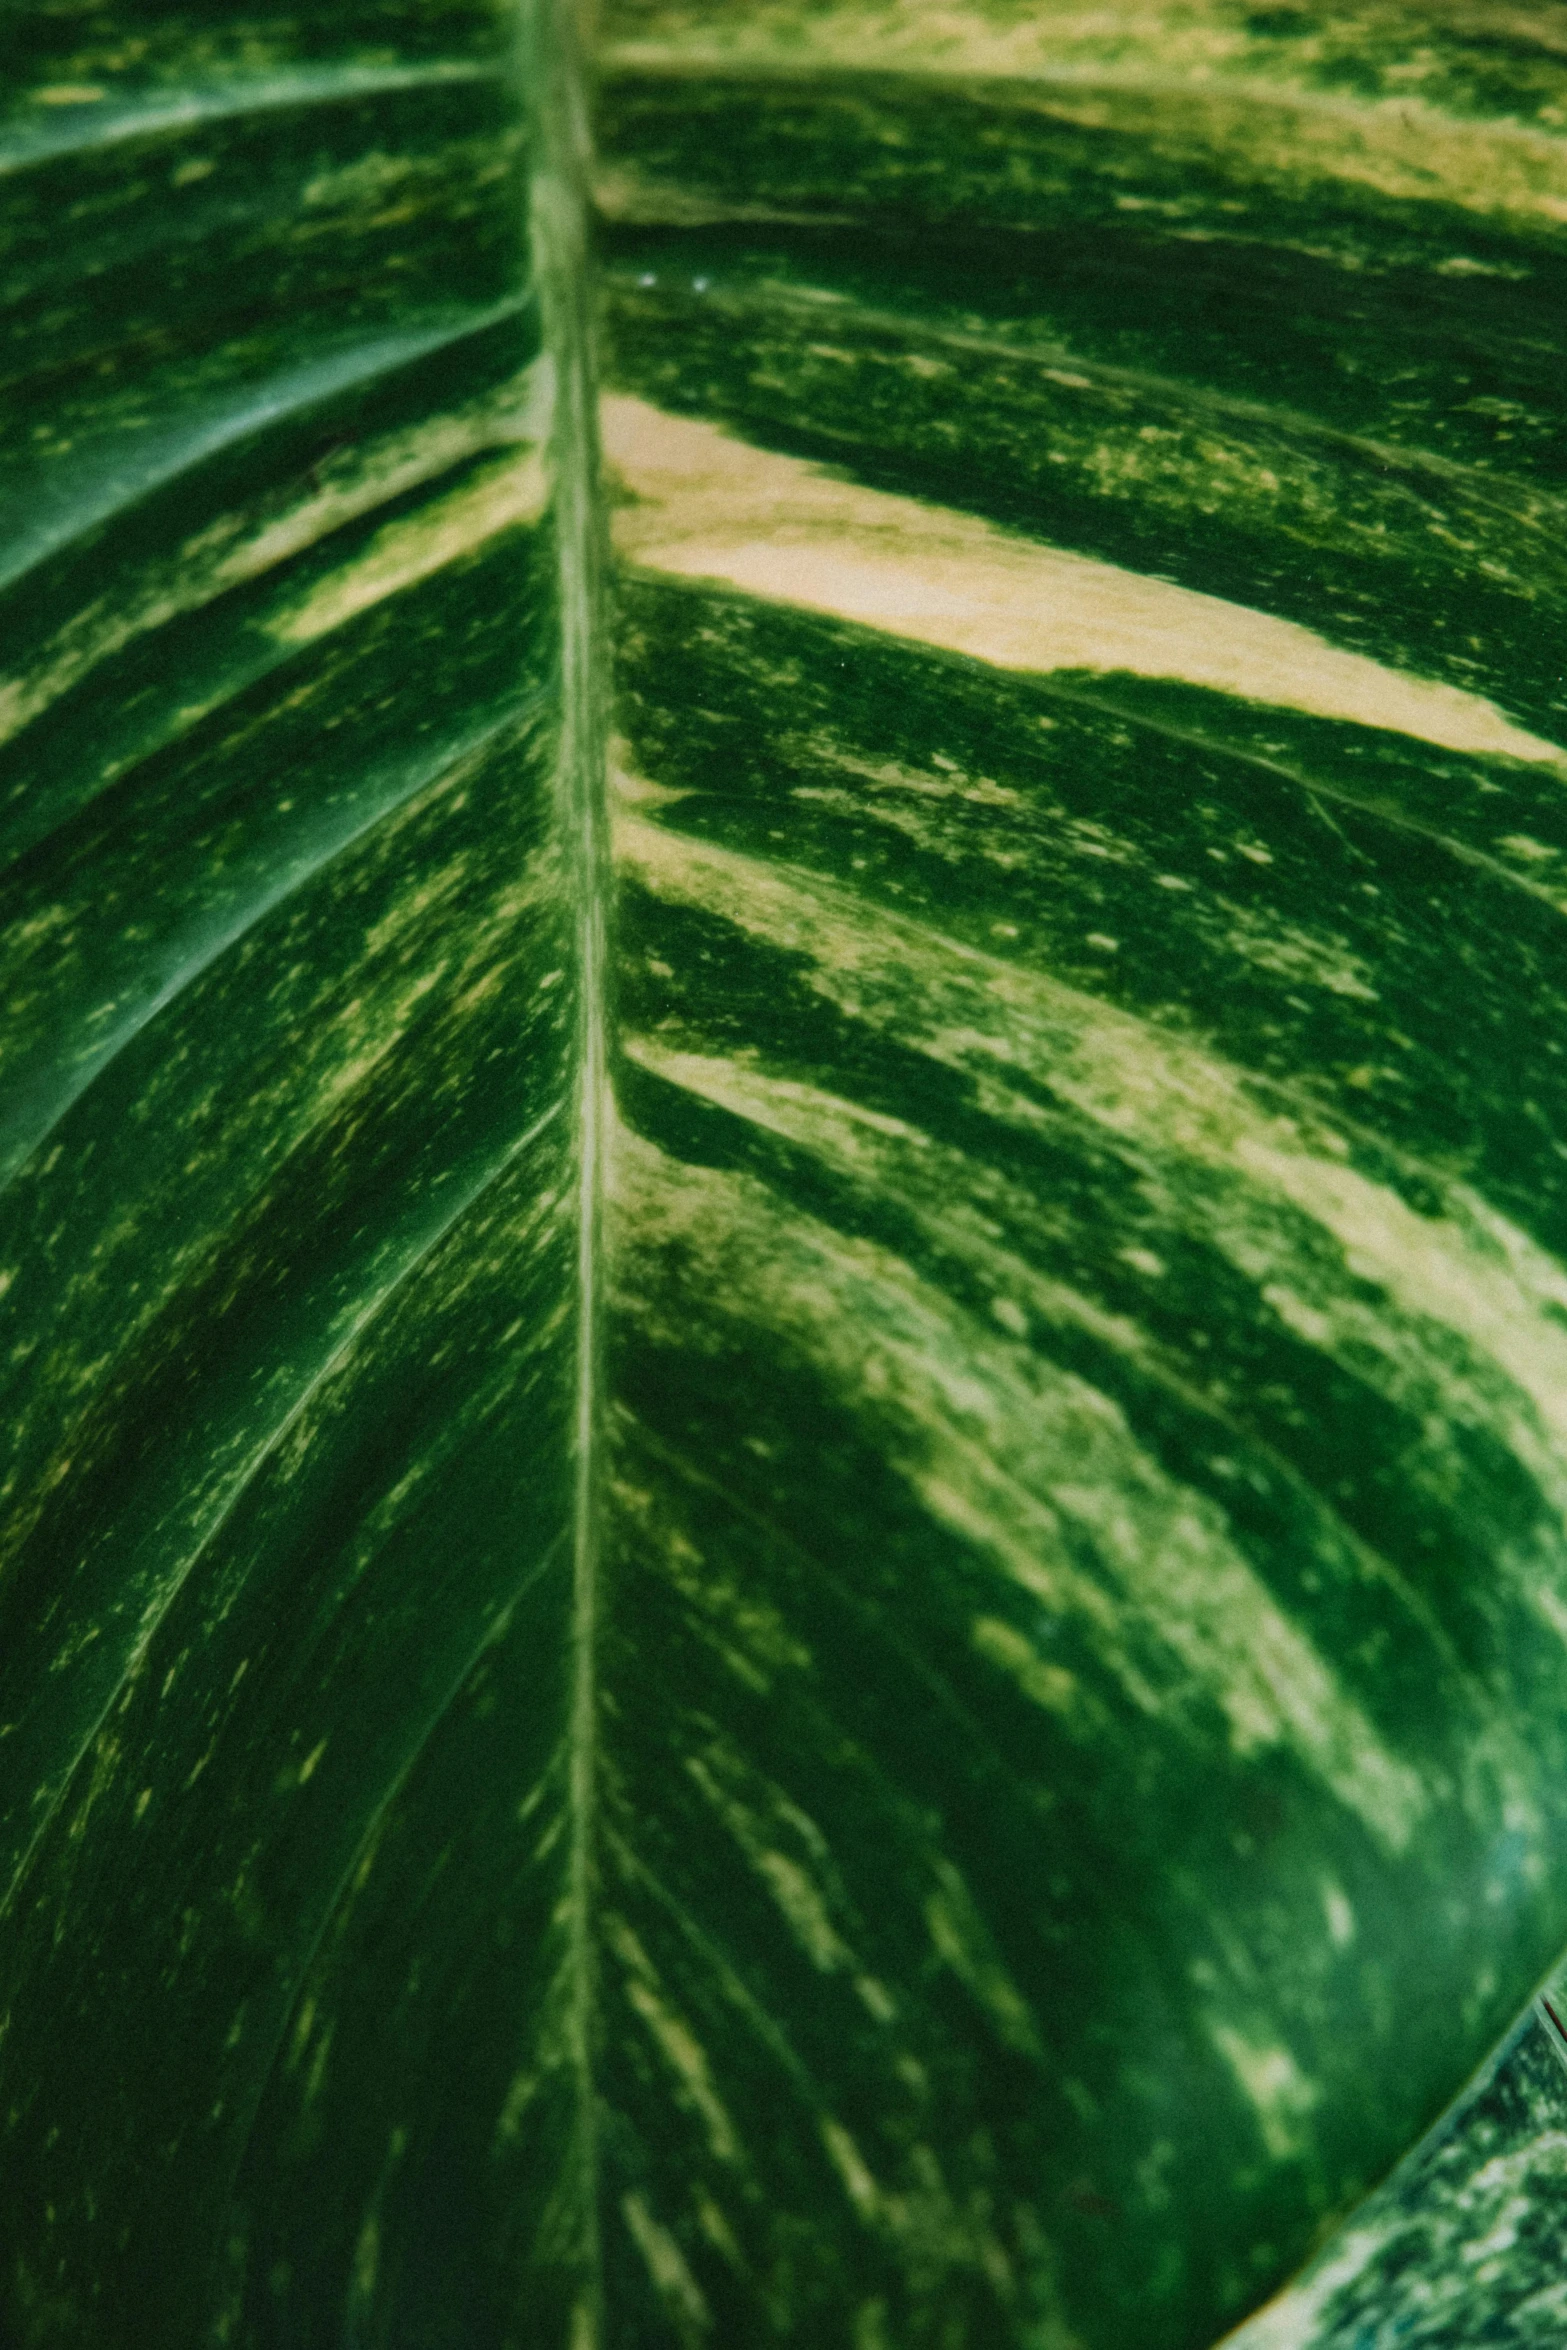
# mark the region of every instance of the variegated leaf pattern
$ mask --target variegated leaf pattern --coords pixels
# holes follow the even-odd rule
[[[1495,2341],[1511,2350],[1542,2350],[1559,2339],[1567,2293],[1557,2249],[1557,2217],[1567,2161],[1567,2071],[1559,2035],[1530,2021],[1511,2034],[1443,2129],[1433,2133],[1328,2242],[1303,2277],[1228,2340],[1240,2350],[1451,2350],[1453,2346]]]
[[[1462,2346],[1499,2315],[1531,2346],[1561,2317],[1537,2210],[1559,2170],[1561,2089],[1531,2025],[1440,2137],[1334,2234],[1506,2031],[1567,1935],[1567,1081],[1564,1022],[1567,13],[1426,5],[614,3],[597,29],[590,189],[582,33],[567,5],[336,0],[307,17],[186,0],[22,8],[0,166],[7,274],[4,613],[6,1552],[1,1570],[0,2323],[21,2344],[913,2350],[1199,2350],[1322,2249],[1249,2343]]]

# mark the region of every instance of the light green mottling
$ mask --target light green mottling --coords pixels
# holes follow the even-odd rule
[[[1057,1615],[1082,1617],[1109,1645],[1112,1668],[1135,1705],[1170,1719],[1206,1700],[1222,1709],[1237,1753],[1275,1744],[1289,1745],[1391,1849],[1402,1847],[1424,1805],[1418,1779],[1383,1749],[1367,1722],[1227,1539],[1221,1513],[1160,1473],[1108,1398],[1000,1339],[885,1252],[782,1213],[765,1191],[744,1179],[673,1170],[630,1135],[616,1147],[616,1208],[646,1247],[679,1245],[698,1254],[720,1290],[743,1280],[770,1328],[794,1332],[847,1407],[872,1412],[927,1507]],[[1115,1640],[1122,1613],[1103,1576],[1154,1635],[1151,1657]],[[1091,1543],[1098,1575],[1091,1580],[1075,1563],[1077,1543]]]
[[[686,2264],[675,2238],[651,2215],[644,2197],[635,2192],[623,2196],[621,2206],[627,2225],[645,2261],[658,2296],[673,2319],[683,2343],[696,2343],[708,2334],[711,2320],[707,2305]]]
[[[1301,2150],[1304,2125],[1320,2095],[1317,2085],[1303,2076],[1288,2048],[1247,2036],[1232,2023],[1214,2021],[1210,2025],[1213,2040],[1233,2069],[1258,2114],[1264,2144],[1275,2160],[1283,2161]]]
[[[625,1973],[627,1995],[674,2080],[676,2097],[700,2114],[713,2158],[728,2167],[744,2160],[734,2127],[714,2086],[706,2053],[687,2022],[660,1999],[655,1969],[631,1928],[619,1918],[608,1921],[605,1939]]]
[[[1567,217],[1567,77],[1548,39],[1538,44],[1533,119],[1464,120],[1443,104],[1453,63],[1432,36],[1444,11],[1373,6],[1337,9],[1323,21],[1302,10],[1301,39],[1258,40],[1257,11],[1222,0],[1112,10],[1064,5],[949,5],[947,0],[897,0],[822,9],[787,0],[731,12],[628,1],[611,55],[620,70],[862,71],[1032,84],[1068,120],[1128,128],[1189,157],[1217,154],[1263,181],[1337,180],[1393,197],[1446,201],[1480,214],[1558,222]],[[1349,58],[1382,84],[1373,97],[1348,96],[1331,69]],[[1534,16],[1515,19],[1527,37]]]
[[[1197,1223],[1239,1269],[1257,1279],[1274,1310],[1313,1343],[1372,1364],[1389,1393],[1426,1393],[1434,1423],[1484,1421],[1526,1461],[1567,1521],[1567,1281],[1556,1261],[1460,1182],[1444,1182],[1442,1218],[1419,1213],[1352,1163],[1353,1139],[1299,1100],[1264,1102],[1241,1075],[1177,1036],[1036,974],[850,901],[832,885],[772,869],[628,816],[624,856],[658,894],[711,908],[751,934],[808,954],[811,986],[871,1024],[972,1075],[994,1113],[1026,1126],[1042,1115],[1008,1080],[1012,1068],[1042,1077],[1056,1098],[1148,1157],[1152,1188],[1177,1194],[1181,1220]],[[1219,1195],[1188,1182],[1182,1167],[1209,1169],[1230,1179]],[[1310,1226],[1332,1237],[1339,1270],[1309,1238]],[[1382,1294],[1375,1305],[1362,1294],[1369,1282]]]

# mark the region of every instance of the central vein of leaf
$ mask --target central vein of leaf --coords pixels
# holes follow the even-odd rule
[[[602,1202],[609,1123],[606,1039],[606,913],[610,884],[606,790],[607,681],[598,474],[597,407],[587,225],[590,129],[579,0],[532,0],[523,25],[535,162],[530,196],[534,263],[555,382],[554,465],[561,641],[561,716],[557,803],[575,924],[577,1031],[577,1225],[578,1333],[576,1365],[573,1611],[570,1709],[568,1937],[570,2055],[576,2078],[576,2144],[583,2280],[572,2325],[572,2350],[594,2350],[600,2331],[594,1909],[597,1745],[596,1665],[602,1437],[601,1310]]]

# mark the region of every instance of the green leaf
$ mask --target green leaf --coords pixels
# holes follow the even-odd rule
[[[1447,2129],[1363,2206],[1510,2028],[1567,1937],[1567,688],[1567,52],[1555,14],[1372,0],[1357,8],[615,0],[589,70],[568,0],[335,0],[303,15],[202,0],[30,1],[16,12],[0,158],[7,431],[0,446],[1,957],[0,2340],[84,2350],[538,2349],[1199,2350],[1325,2249],[1254,2345],[1466,2344],[1504,2303],[1551,2323],[1549,2242],[1500,2195],[1551,2192],[1564,2092],[1531,2025]]]
[[[1231,2338],[1235,2350],[1300,2350],[1301,2345],[1399,2345],[1402,2350],[1444,2350],[1488,2339],[1511,2345],[1547,2344],[1558,2330],[1563,2297],[1555,2224],[1567,2145],[1567,2077],[1558,2036],[1524,2023],[1507,2041],[1445,2128],[1433,2133],[1330,2241],[1304,2277]]]

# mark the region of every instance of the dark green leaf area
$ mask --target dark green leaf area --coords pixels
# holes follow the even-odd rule
[[[358,1335],[420,1270],[524,1145],[534,1166],[566,1163],[570,995],[558,876],[549,843],[549,745],[507,726],[447,768],[193,975],[105,1066],[17,1181],[6,1204],[8,1537],[3,1655],[8,1863],[27,1849],[156,1623],[221,1527]],[[508,1349],[525,1360],[530,1319],[509,1328]]]
[[[1322,347],[1301,350],[1296,381],[1281,362],[1300,326],[1301,288],[1287,287],[1294,327],[1254,322],[1254,255],[1236,256],[1237,284],[1212,290],[1228,359],[1169,324],[1169,350],[1103,365],[1088,320],[1061,311],[1055,255],[1038,249],[1012,268],[1056,315],[1018,321],[986,311],[992,256],[961,272],[967,314],[942,321],[940,259],[889,241],[904,267],[870,304],[841,248],[804,283],[782,283],[822,254],[761,256],[707,232],[642,240],[610,280],[607,323],[617,380],[666,408],[724,420],[749,440],[840,465],[875,486],[983,514],[1028,534],[1294,619],[1392,664],[1492,695],[1549,732],[1565,705],[1550,612],[1567,613],[1558,484],[1510,480],[1512,447],[1447,456],[1453,437],[1420,397],[1403,400],[1390,446],[1391,414],[1356,417],[1353,433],[1318,421],[1328,372]],[[1563,357],[1552,332],[1541,385],[1541,430],[1563,431]],[[1272,378],[1235,388],[1234,348],[1252,332],[1269,354]],[[1183,248],[1159,261],[1167,297],[1202,313]],[[1447,390],[1454,382],[1453,337],[1438,335],[1428,368]],[[1116,279],[1095,283],[1109,313],[1123,317],[1134,296]],[[1377,382],[1418,374],[1384,357]],[[1383,289],[1377,315],[1406,305]],[[1016,280],[1001,291],[1015,309],[1024,297]]]
[[[489,0],[341,0],[313,10],[206,0],[55,0],[51,6],[17,8],[7,26],[13,134],[56,123],[62,113],[80,121],[122,92],[172,86],[183,97],[192,83],[222,82],[258,70],[332,67],[370,69],[395,64],[467,61],[473,67],[493,66],[502,50],[505,20]],[[82,89],[95,86],[101,94],[83,98]],[[71,90],[70,101],[48,94]]]
[[[15,355],[6,373],[60,373],[87,351],[110,347],[136,321],[160,348],[179,348],[196,326],[208,340],[219,270],[244,262],[253,270],[252,312],[292,296],[307,313],[331,286],[348,286],[352,261],[376,272],[368,299],[387,307],[386,263],[412,294],[444,264],[459,273],[456,297],[472,283],[500,292],[494,272],[516,256],[504,244],[502,211],[486,193],[512,123],[508,92],[493,81],[428,75],[366,95],[318,76],[301,98],[262,81],[234,86],[223,102],[172,124],[154,102],[142,135],[134,110],[110,119],[86,108],[79,143],[6,172],[0,217],[7,259],[8,327]],[[239,307],[245,288],[232,284],[216,313]],[[62,218],[87,232],[62,239]]]
[[[1435,756],[1370,729],[1250,709],[1211,692],[1130,679],[1022,679],[784,608],[644,580],[623,588],[623,717],[637,764],[685,796],[668,821],[738,853],[808,868],[999,962],[1033,967],[1139,1017],[1155,1017],[1345,1124],[1347,1138],[1419,1207],[1433,1201],[1420,1162],[1473,1178],[1550,1245],[1567,1241],[1567,1173],[1555,1140],[1567,1127],[1567,943],[1559,872],[1567,840],[1559,783],[1508,761]]]
[[[1451,2026],[1405,2015],[1397,1987],[1422,1947],[1412,1911],[1486,1871],[1484,1854],[1450,1813],[1389,1872],[1376,1835],[1324,1795],[1298,1757],[1238,1751],[1228,1723],[1115,1598],[1117,1570],[1093,1528],[1090,1392],[939,1286],[932,1264],[810,1215],[744,1153],[677,1156],[678,1111],[642,1090],[619,1176],[638,1237],[625,1236],[614,1367],[621,1536],[606,1585],[605,1840],[617,1869],[605,1929],[605,2190],[647,2272],[612,2340],[681,2342],[707,2329],[744,2340],[838,2331],[845,2310],[889,2340],[1001,2343],[1091,2310],[1100,2340],[1203,2339],[1210,2312],[1241,2309],[1297,2254],[1301,2206],[1322,2215],[1355,2191],[1360,2151],[1388,2125],[1390,2151],[1437,2090]],[[1265,2127],[1236,2083],[1262,2003],[1302,2072]],[[1054,1497],[1061,1514],[1027,1560],[1006,1562],[1001,1518]],[[958,1336],[989,1407],[940,1393]],[[1352,1905],[1357,1928],[1341,1945],[1323,1918],[1324,1881]],[[1463,1966],[1484,1971],[1490,1941],[1476,1931]],[[1437,1751],[1457,1726],[1430,1722]]]
[[[529,685],[538,693],[549,654],[537,641],[541,613],[523,603],[533,550],[512,545],[384,604],[276,667],[255,686],[221,699],[212,714],[126,773],[13,867],[0,896],[12,1017],[0,1064],[8,1102],[0,1137],[7,1167],[18,1166],[92,1076],[179,988],[271,910],[300,891],[380,820],[479,758],[490,741],[515,742],[507,717]],[[219,616],[228,668],[259,665],[245,635],[268,639],[228,610]],[[430,687],[412,712],[399,689],[412,663],[429,669]],[[322,565],[357,552],[330,548]],[[213,633],[204,613],[191,633]]]
[[[258,2109],[239,2181],[226,2291],[233,2339],[257,2350],[338,2350],[343,2340],[509,2350],[571,2343],[571,2313],[589,2269],[584,2243],[592,2192],[584,2183],[577,2079],[570,2060],[566,1676],[541,1664],[565,1655],[570,1589],[569,1557],[530,1583],[386,1801],[324,1929]]]
[[[279,1424],[251,1418],[248,1472],[139,1641],[130,1669],[24,1877],[7,1929],[5,2005],[34,2058],[13,2089],[3,2155],[4,2200],[30,2291],[63,2311],[54,2339],[202,2339],[213,2307],[212,2247],[228,2237],[227,2201],[267,2078],[316,2054],[295,1995],[346,1886],[362,1883],[382,1814],[485,1648],[522,1611],[535,1668],[526,1703],[507,1718],[512,1771],[557,1735],[560,1677],[536,1671],[539,1654],[560,1654],[563,1594],[569,1595],[567,1431],[574,1350],[559,1307],[572,1249],[556,1135],[503,1159],[450,1222],[361,1300],[353,1323]],[[438,1959],[417,1915],[401,1920],[403,1966]],[[120,1541],[135,1527],[137,1491],[120,1482],[113,1497]],[[93,2181],[115,2179],[113,2231],[98,2220]],[[473,1945],[466,1892],[446,1914]],[[471,1787],[443,1828],[479,1817]]]
[[[341,492],[352,446],[414,395],[430,422],[495,384],[484,328],[501,306],[517,311],[526,222],[514,89],[460,54],[443,62],[359,54],[352,24],[337,27],[340,58],[301,56],[297,24],[264,16],[222,27],[247,64],[237,81],[198,45],[185,55],[177,100],[78,68],[23,109],[0,156],[0,374],[9,415],[0,472],[5,578],[35,572],[6,625],[7,661],[25,666],[36,644],[79,675],[93,628],[119,643],[149,627],[149,612],[191,608],[195,575],[235,570],[244,507],[307,503],[301,492]],[[151,25],[123,32],[114,66],[158,84]],[[445,349],[444,383],[416,363]],[[273,70],[272,55],[293,40],[292,70]],[[107,37],[109,19],[77,25],[84,38]],[[9,692],[0,704],[5,735],[15,731]],[[491,54],[503,43],[499,19],[490,21]]]
[[[876,224],[1048,229],[1124,225],[1126,213],[1151,214],[1164,235],[1329,255],[1341,268],[1386,273],[1472,256],[1480,265],[1551,266],[1563,249],[1555,216],[1492,189],[1484,211],[1447,200],[1439,173],[1414,200],[1379,188],[1376,170],[1341,176],[1318,166],[1288,98],[1274,107],[1258,89],[1104,80],[1011,81],[858,71],[783,74],[682,72],[607,76],[600,105],[608,206],[629,217],[707,210]],[[1362,135],[1379,162],[1394,123],[1361,117]]]
[[[91,447],[119,448],[122,467],[137,432],[168,431],[182,410],[247,385],[308,353],[313,343],[412,327],[420,309],[493,304],[514,291],[523,211],[504,93],[467,82],[300,107],[293,139],[264,102],[247,115],[115,140],[0,178],[12,217],[2,224],[13,256],[0,319],[0,377],[8,391],[12,460],[76,474]],[[60,236],[61,219],[81,224],[77,235]]]
[[[4,765],[9,1186],[0,1207],[0,1283],[6,1318],[0,1652],[0,2001],[9,2063],[0,2149],[5,2334],[39,2342],[196,2343],[241,2302],[233,2190],[268,2082],[310,2041],[299,1989],[418,1756],[509,1626],[532,1662],[530,1733],[547,1763],[565,1705],[576,1333],[572,924],[555,801],[557,621],[540,468],[516,94],[499,74],[512,27],[495,11],[394,6],[328,12],[310,27],[262,12],[77,9],[29,21],[39,94],[12,116],[1,161],[6,344]],[[512,1715],[511,1763],[525,1762],[530,1731]]]
[[[745,2341],[885,2328],[889,2340],[999,2342],[1054,2315],[1055,2289],[1039,2253],[1041,2156],[1081,2134],[1015,1970],[1048,1944],[1061,2015],[1081,1986],[1076,1934],[1106,1930],[1115,1887],[1101,1884],[1074,1913],[1071,1869],[1040,1883],[1046,1823],[1095,1799],[1077,1757],[1041,1786],[1037,1748],[962,1637],[975,1592],[884,1464],[872,1469],[847,1419],[790,1349],[760,1365],[740,1334],[696,1303],[713,1266],[694,1255],[635,1267],[617,1373],[622,1534],[615,1555],[617,1699],[605,1742],[629,1801],[610,1812],[625,1930],[611,1930],[615,1988],[605,2081],[624,2118],[611,2143],[627,2242],[628,2307],[614,2340],[679,2340],[681,2311],[667,2288],[659,2323],[656,2227],[675,2243],[715,2328]],[[977,1863],[1036,1887],[1036,1901],[977,1910],[966,1872]],[[642,1330],[679,1313],[699,1344],[681,1355]]]
[[[1463,274],[1383,261],[1374,272],[1346,271],[1322,253],[1220,234],[1186,242],[1127,215],[1114,224],[1053,222],[1046,230],[878,220],[873,241],[859,224],[722,220],[678,226],[613,219],[605,225],[608,297],[618,364],[643,368],[654,361],[658,315],[680,312],[680,339],[655,350],[665,384],[708,382],[732,401],[743,380],[758,411],[792,378],[812,383],[833,422],[852,371],[858,397],[875,394],[881,435],[908,437],[910,359],[944,362],[950,391],[988,400],[986,425],[1026,459],[1027,431],[1009,419],[1002,383],[1054,424],[1059,452],[1069,452],[1091,422],[1115,438],[1122,470],[1137,457],[1127,406],[1146,400],[1167,468],[1180,426],[1189,438],[1251,435],[1260,456],[1304,478],[1312,462],[1358,462],[1360,497],[1370,500],[1379,461],[1392,497],[1422,453],[1550,490],[1567,474],[1567,422],[1561,394],[1561,319],[1566,262],[1479,230],[1489,261]],[[1463,483],[1446,470],[1431,477],[1451,496]],[[1160,469],[1145,453],[1141,474],[1157,488]],[[941,427],[926,428],[934,457]],[[811,326],[790,337],[784,320]]]

